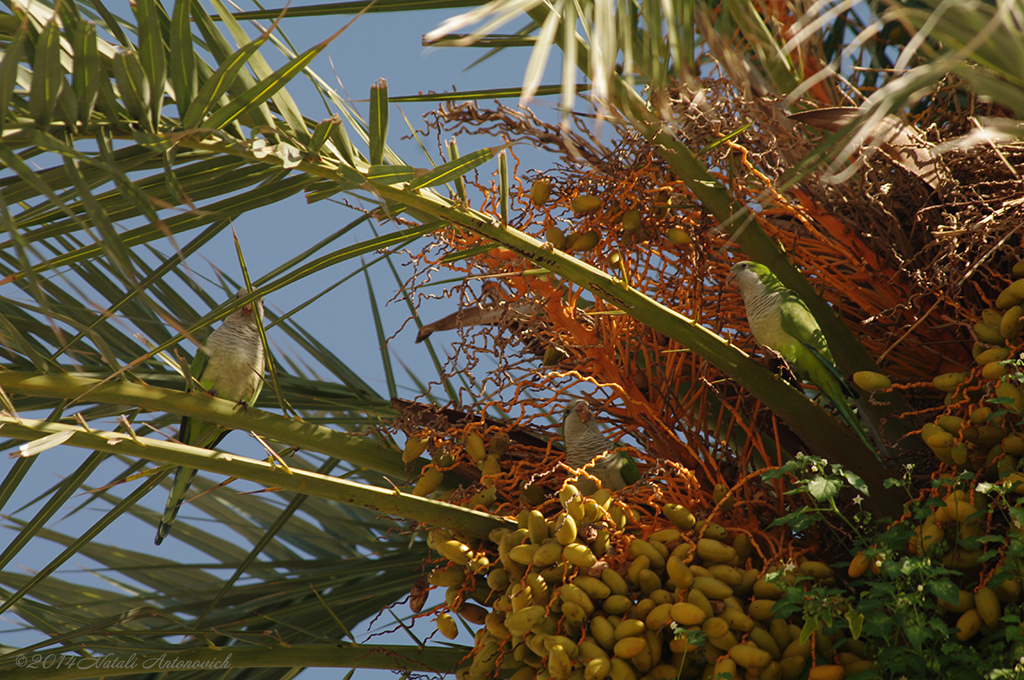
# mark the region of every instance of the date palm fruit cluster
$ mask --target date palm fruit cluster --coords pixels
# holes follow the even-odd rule
[[[602,488],[591,497],[582,497],[574,486],[566,484],[550,513],[523,509],[516,529],[498,528],[486,540],[472,541],[441,528],[430,531],[428,543],[445,561],[428,575],[429,584],[446,588],[445,604],[436,619],[439,632],[453,640],[458,632],[452,613],[482,627],[476,633],[471,665],[458,672],[462,680],[494,678],[500,669],[515,669],[514,680],[654,680],[703,677],[776,679],[800,678],[815,659],[812,679],[842,678],[871,666],[861,643],[817,634],[802,638],[800,627],[775,615],[772,607],[784,592],[777,585],[833,581],[832,570],[822,562],[806,561],[788,570],[753,567],[760,562],[748,534],[699,520],[683,505],[669,503],[653,508],[660,515],[638,526],[631,509]]]
[[[600,244],[600,234],[592,229],[567,234],[558,226],[551,224],[544,230],[544,237],[553,247],[566,252],[584,252],[592,250]],[[601,216],[619,225],[623,236],[644,236],[644,220],[639,209],[631,208],[623,211],[618,211],[613,215]],[[575,217],[580,217],[596,213],[606,206],[601,197],[581,192],[573,198],[569,204]],[[542,177],[535,180],[531,186],[529,194],[532,203],[539,208],[550,201],[552,190],[551,180]],[[692,243],[691,237],[684,229],[673,226],[665,230],[665,238],[674,245],[682,246]],[[663,218],[668,212],[670,197],[666,192],[655,204],[650,217],[653,221]]]
[[[1004,606],[1022,602],[1022,566],[1015,556],[1001,555],[999,560],[981,562],[986,550],[996,546],[983,544],[980,537],[1000,533],[1000,526],[1006,526],[1006,538],[1024,538],[1024,530],[1011,520],[1004,523],[1006,504],[1012,504],[1015,496],[1024,495],[1024,474],[1019,461],[1024,453],[1024,400],[1014,359],[1020,351],[1020,336],[1024,323],[1024,261],[1013,266],[1012,273],[1017,278],[1000,293],[993,308],[983,310],[979,321],[972,326],[976,340],[972,352],[976,365],[967,370],[940,374],[933,379],[933,388],[945,394],[943,413],[923,426],[919,436],[942,465],[930,514],[914,527],[907,549],[910,554],[934,558],[946,567],[965,573],[957,601],[938,600],[937,605],[958,615],[956,638],[966,643],[980,633],[986,635],[997,632]],[[856,556],[848,569],[850,577],[859,577],[869,570],[880,573],[881,559],[867,551]],[[855,375],[855,382],[864,389],[889,389],[890,383],[884,376],[866,373]],[[1005,502],[990,503],[989,491],[999,486],[1009,492]],[[974,473],[970,480],[959,477],[964,471]]]
[[[485,448],[484,439],[476,432],[470,429],[463,437],[462,448],[468,458],[479,470],[481,474],[480,489],[464,505],[471,507],[484,506],[491,507],[497,499],[497,489],[495,485],[495,477],[501,473],[501,459],[507,451],[510,443],[509,435],[504,432],[498,432],[493,435]],[[413,490],[414,495],[425,497],[434,492],[442,482],[444,476],[442,469],[454,465],[455,457],[443,448],[434,452],[432,465],[425,466]],[[430,438],[422,436],[411,436],[407,439],[403,454],[403,462],[407,464],[420,457],[429,447]],[[441,499],[449,500],[450,493]]]

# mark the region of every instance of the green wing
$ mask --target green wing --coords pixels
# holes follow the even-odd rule
[[[264,382],[263,375],[260,375],[256,383],[256,386],[249,400],[245,402],[246,407],[254,405],[257,401],[262,389]]]
[[[856,396],[833,363],[812,347],[802,344],[794,348],[795,359],[791,368],[815,385],[837,410],[841,418],[861,439],[869,449],[875,450],[859,420],[846,400],[847,395]]]
[[[620,473],[624,481],[627,486],[631,485],[639,481],[641,476],[637,465],[634,459],[628,454],[620,451],[619,455],[622,460],[622,464],[620,468]]]
[[[202,448],[214,448],[227,434],[228,430],[206,422],[195,420],[186,416],[182,418],[177,441]],[[203,376],[208,360],[208,354],[201,348],[197,348],[196,354],[189,368],[189,379],[187,385],[187,392],[193,393],[211,390],[214,385],[203,383]],[[181,491],[181,496],[188,487],[195,472],[191,475]],[[176,487],[177,481],[182,475],[178,474],[176,478]],[[172,490],[172,498],[176,495]]]
[[[794,293],[788,289],[783,292],[782,304],[780,308],[782,329],[819,355],[824,357],[831,364],[835,364],[824,336],[818,324],[804,302]]]
[[[785,298],[781,307],[781,323],[784,331],[801,342],[811,355],[808,359],[821,364],[837,381],[842,394],[857,399],[857,395],[846,381],[836,366],[821,329],[803,301],[791,291],[787,290],[784,294]]]
[[[198,347],[195,355],[189,367],[189,373],[186,391],[191,392],[195,391],[197,382],[200,382],[208,360],[208,356],[202,347]]]

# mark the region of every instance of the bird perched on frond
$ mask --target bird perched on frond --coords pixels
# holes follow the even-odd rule
[[[566,461],[570,467],[578,469],[592,463],[594,464],[585,471],[600,480],[602,487],[611,490],[619,490],[638,481],[640,477],[639,470],[634,459],[627,453],[621,451],[615,452],[617,445],[602,434],[595,420],[587,402],[581,399],[575,399],[568,405],[563,420],[563,438],[566,449]],[[596,483],[581,475],[575,484],[583,495],[592,495],[597,489]]]
[[[204,392],[212,396],[238,403],[247,407],[255,402],[262,388],[264,368],[264,349],[257,324],[257,313],[263,319],[263,298],[258,298],[233,312],[211,334],[203,347],[198,349],[190,370],[194,382],[187,387],[190,392],[195,391],[195,383],[199,384]],[[157,532],[155,542],[158,546],[167,537],[187,491],[198,470],[182,466],[176,469],[173,484]],[[216,447],[230,430],[214,423],[197,420],[186,416],[182,418],[178,438],[181,443],[208,449]],[[236,294],[235,299],[240,300],[248,293],[244,289]]]
[[[750,329],[758,344],[779,355],[799,379],[813,383],[835,407],[844,422],[852,428],[870,449],[874,449],[846,398],[857,396],[838,370],[819,325],[802,299],[784,285],[764,264],[743,260],[732,267],[726,279],[726,285],[734,283],[742,295]]]

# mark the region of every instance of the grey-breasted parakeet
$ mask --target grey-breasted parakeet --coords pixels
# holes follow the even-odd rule
[[[563,439],[565,444],[567,464],[573,468],[582,468],[592,462],[595,463],[585,471],[600,480],[602,487],[611,490],[619,490],[639,480],[640,476],[636,463],[630,455],[621,451],[615,452],[616,444],[602,435],[587,402],[581,399],[575,399],[568,405],[563,420]],[[592,495],[597,489],[596,483],[580,475],[575,485],[583,495]]]
[[[743,260],[732,267],[726,279],[726,284],[735,283],[743,298],[750,330],[758,343],[780,355],[797,377],[814,384],[835,407],[844,421],[855,431],[869,448],[873,449],[858,419],[845,398],[857,395],[846,382],[837,368],[820,327],[802,299],[784,285],[764,264]]]
[[[234,311],[210,335],[203,348],[198,349],[190,370],[193,378],[207,394],[247,406],[254,403],[262,389],[264,368],[264,349],[257,325],[256,314],[263,319],[263,299],[258,299]],[[197,472],[196,468],[178,467],[155,540],[157,546],[167,537],[187,491]],[[215,448],[230,430],[219,425],[183,416],[177,440],[182,443],[203,448]],[[241,299],[248,293],[242,289],[234,298]],[[188,391],[196,389],[193,383]]]

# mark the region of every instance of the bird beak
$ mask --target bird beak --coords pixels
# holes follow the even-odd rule
[[[258,297],[257,299],[242,307],[241,310],[244,315],[252,315],[255,309],[256,304],[260,301]]]
[[[576,409],[577,414],[581,422],[587,422],[590,416],[588,403],[582,401],[577,404]]]
[[[735,278],[735,272],[731,270],[730,271],[725,280],[725,285],[727,286],[731,285]]]

